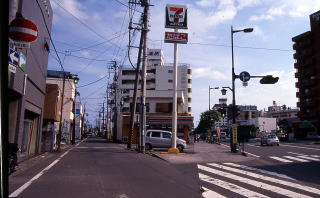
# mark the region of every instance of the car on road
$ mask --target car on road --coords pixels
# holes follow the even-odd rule
[[[170,148],[172,143],[171,144],[172,138],[172,134],[170,131],[158,130],[147,130],[146,134],[145,147],[146,150],[150,150],[153,148]],[[176,143],[177,147],[181,153],[187,146],[186,141],[182,139],[178,138],[177,137]]]
[[[279,146],[280,143],[278,137],[276,135],[270,134],[268,135],[262,136],[261,139],[261,146],[266,145],[275,145]]]

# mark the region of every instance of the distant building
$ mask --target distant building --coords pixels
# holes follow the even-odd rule
[[[169,64],[164,64],[164,57],[162,51],[159,49],[148,49],[148,58],[146,86],[146,119],[147,129],[161,129],[171,131],[172,120],[173,80],[173,66]],[[110,104],[116,104],[114,108],[117,110],[117,121],[113,120],[114,122],[113,127],[116,123],[117,132],[116,136],[119,141],[127,141],[130,121],[130,111],[133,107],[133,93],[135,78],[135,69],[131,68],[120,68],[117,74],[116,80],[112,87],[114,90],[110,98]],[[192,104],[192,68],[186,64],[179,64],[178,69],[177,88],[178,92],[177,97],[177,110],[178,114],[177,127],[177,136],[187,140],[192,127],[193,127]],[[139,102],[140,90],[138,90],[137,96],[138,96],[136,111],[138,113],[140,109]],[[137,89],[141,87],[140,81]]]
[[[213,107],[213,108],[215,111],[219,111],[222,115],[222,116],[219,120],[215,122],[215,126],[216,128],[220,128],[223,131],[228,131],[229,126],[228,121],[228,117],[227,113],[228,113],[226,106],[227,108],[227,98],[219,98],[219,104],[215,104]]]
[[[318,128],[318,131],[320,131],[320,89],[320,55],[320,28],[319,30],[320,22],[320,10],[310,15],[310,22],[311,30],[301,34],[292,38],[293,43],[293,48],[295,52],[293,56],[295,60],[294,67],[296,70],[295,76],[297,80],[296,85],[297,91],[296,96],[298,99],[297,106],[299,109],[298,117],[299,117],[301,121],[308,121]]]
[[[240,109],[239,113],[240,113],[236,118],[238,123],[239,122],[249,120],[253,118],[256,118],[261,116],[261,111],[257,110],[257,106],[253,105],[238,105],[239,110]]]
[[[272,133],[276,133],[277,127],[277,120],[278,119],[274,118],[257,117],[246,121],[246,124],[249,125],[254,125],[259,129],[259,133],[260,132],[266,133],[264,132]]]

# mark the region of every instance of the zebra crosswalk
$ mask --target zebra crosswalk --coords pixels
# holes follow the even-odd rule
[[[285,163],[302,162],[302,163],[307,162],[320,162],[320,156],[318,155],[308,155],[291,152],[287,152],[292,155],[276,156],[269,156],[271,159]]]
[[[233,163],[207,163],[205,164],[198,164],[199,176],[202,191],[202,195],[204,198],[227,197],[255,197],[259,198],[274,197],[297,197],[301,198],[320,197],[320,189],[314,187],[303,185],[294,179],[286,175],[265,170]]]

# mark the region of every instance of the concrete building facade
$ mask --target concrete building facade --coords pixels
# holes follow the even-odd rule
[[[146,93],[146,109],[147,115],[146,120],[148,129],[161,129],[171,131],[172,120],[173,74],[173,66],[169,64],[164,64],[164,57],[162,51],[157,49],[149,49],[148,53],[148,57]],[[117,87],[117,97],[111,96],[112,100],[116,99],[117,103],[116,107],[118,112],[117,133],[117,139],[123,141],[127,141],[129,126],[130,114],[130,110],[132,107],[135,72],[134,68],[120,68],[117,77],[117,85],[113,85]],[[181,138],[188,139],[189,133],[193,127],[192,106],[192,70],[190,66],[186,64],[180,64],[178,67],[178,76],[177,80],[178,92],[178,103],[177,107],[178,117],[178,121],[177,136]],[[139,104],[137,104],[136,112],[139,112]],[[140,90],[139,90],[137,95],[140,96]],[[139,97],[137,102],[140,103]],[[140,82],[138,88],[140,89]]]
[[[38,29],[38,36],[36,40],[31,43],[29,48],[19,48],[14,45],[12,40],[9,40],[10,45],[10,49],[16,51],[19,56],[20,60],[25,61],[25,64],[15,68],[15,71],[11,70],[9,72],[9,90],[8,94],[9,102],[9,118],[8,129],[9,143],[16,143],[22,151],[18,153],[19,161],[32,156],[42,151],[41,150],[42,124],[43,114],[43,110],[46,91],[46,79],[50,41],[49,35],[51,30],[52,20],[52,11],[50,1],[39,1],[40,7],[36,1],[27,1],[9,0],[9,24],[15,17],[22,17],[33,21],[36,25]],[[44,13],[44,17],[42,16],[42,12]]]
[[[297,80],[296,85],[297,91],[296,96],[298,99],[297,106],[299,109],[298,117],[300,118],[301,122],[305,121],[309,121],[311,123],[320,131],[320,91],[319,93],[320,85],[320,28],[319,30],[320,22],[320,10],[310,15],[310,22],[311,30],[296,36],[292,38],[293,43],[293,48],[295,51],[293,57],[295,60],[294,67],[296,70],[295,76]]]

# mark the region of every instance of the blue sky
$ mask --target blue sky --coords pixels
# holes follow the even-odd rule
[[[258,79],[250,79],[248,87],[243,87],[241,81],[236,80],[236,98],[237,104],[248,105],[257,105],[259,109],[267,108],[274,101],[281,105],[285,104],[290,107],[296,107],[297,100],[295,94],[294,62],[291,38],[306,31],[310,30],[309,21],[309,15],[320,10],[320,1],[314,0],[193,0],[160,0],[150,2],[155,6],[152,6],[150,12],[149,48],[160,48],[164,51],[165,63],[173,63],[173,45],[163,43],[164,31],[173,31],[164,27],[164,10],[166,4],[175,4],[188,5],[188,30],[180,30],[189,33],[189,44],[179,46],[179,62],[192,64],[193,72],[193,94],[192,109],[196,122],[199,118],[199,114],[208,109],[208,86],[231,86],[231,53],[230,28],[232,24],[235,30],[252,27],[255,31],[246,34],[241,32],[234,34],[235,72],[247,71],[252,75],[259,75],[272,74],[281,78],[276,85],[260,85]],[[128,1],[120,0],[51,0],[54,16],[53,20],[52,35],[53,39],[63,63],[65,70],[79,75],[79,86],[89,83],[107,75],[104,79],[94,84],[79,89],[81,96],[82,102],[86,104],[91,121],[93,121],[103,100],[107,83],[112,80],[108,75],[108,67],[111,61],[115,60],[125,65],[129,64],[126,56],[128,41],[128,30],[129,12],[126,6]],[[49,69],[60,70],[53,50],[52,49],[49,61]],[[221,95],[220,91],[212,90],[211,104],[217,103]],[[139,22],[141,8],[137,5],[134,17],[134,22]],[[134,48],[131,52],[131,58],[135,61],[137,52]],[[138,45],[139,36],[135,38],[133,45]],[[228,102],[231,102],[231,93],[227,93]]]

